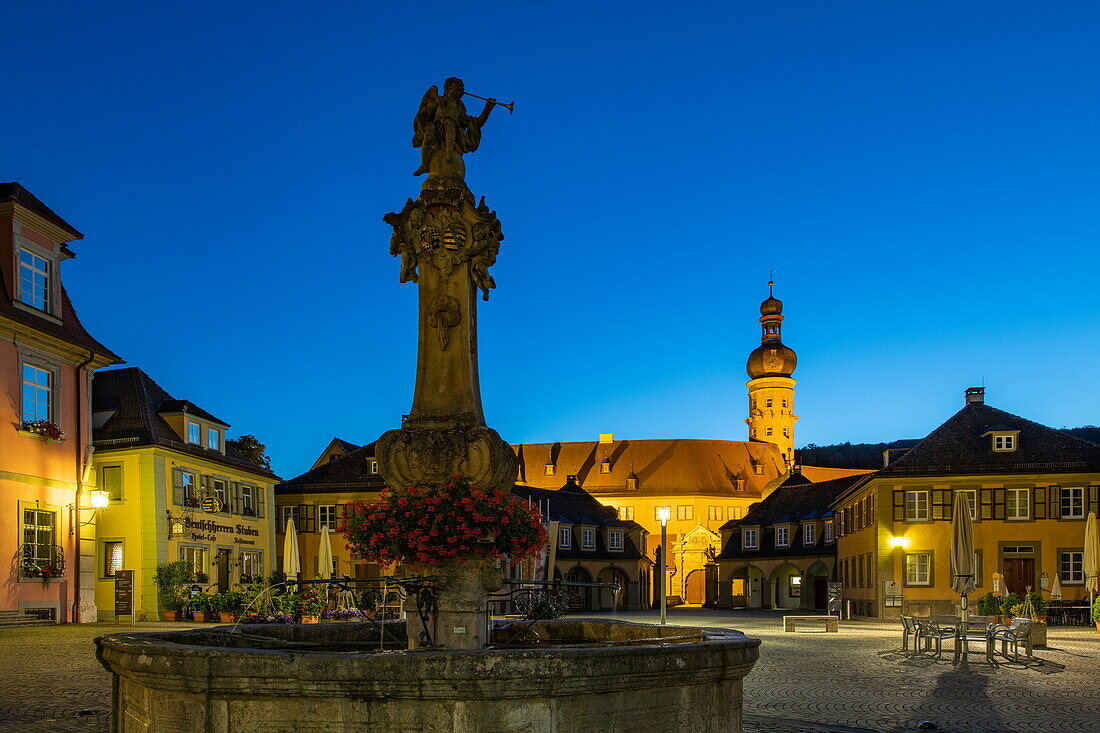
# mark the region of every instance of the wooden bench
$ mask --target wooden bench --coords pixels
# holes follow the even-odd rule
[[[783,616],[784,628],[784,632],[795,632],[797,624],[812,623],[823,624],[825,633],[839,631],[839,617],[830,615],[822,616]]]

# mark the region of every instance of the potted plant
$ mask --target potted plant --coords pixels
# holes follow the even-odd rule
[[[190,606],[195,623],[205,623],[208,616],[212,616],[215,611],[214,602],[214,596],[206,593],[199,593],[190,599]]]
[[[217,601],[217,609],[219,613],[219,618],[221,623],[234,623],[238,614],[240,613],[244,605],[244,598],[242,592],[230,590],[216,595]]]
[[[1007,623],[1014,615],[1014,608],[1021,603],[1020,597],[1015,593],[1010,593],[1003,598],[1001,605],[1001,614],[1005,617],[1004,619]]]
[[[1034,612],[1036,620],[1043,622],[1047,622],[1047,602],[1040,592],[1030,592],[1027,597],[1031,602]]]
[[[195,582],[195,576],[191,563],[185,560],[178,560],[157,565],[154,575],[154,582],[158,590],[158,604],[162,621],[176,621],[186,601],[187,586]]]
[[[314,587],[307,587],[299,594],[298,601],[298,610],[302,624],[308,624],[319,623],[320,617],[327,603],[327,591]]]
[[[37,435],[44,440],[59,442],[66,440],[66,435],[59,425],[47,420],[43,420],[27,421],[23,423],[23,430]]]
[[[1001,609],[1001,600],[991,592],[988,592],[984,595],[977,599],[977,608],[980,615],[994,617],[994,622],[999,624]]]
[[[1100,632],[1100,596],[1094,602],[1092,606],[1092,610],[1091,615],[1093,621],[1096,625],[1097,631]]]

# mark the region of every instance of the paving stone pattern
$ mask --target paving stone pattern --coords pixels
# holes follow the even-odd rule
[[[1045,663],[1038,666],[1002,665],[991,669],[977,653],[965,667],[952,665],[949,652],[944,660],[910,659],[895,652],[900,645],[900,627],[878,622],[844,622],[838,635],[812,631],[784,634],[779,614],[760,612],[715,612],[698,609],[672,609],[669,623],[734,628],[762,639],[761,658],[745,685],[746,733],[850,733],[915,731],[920,720],[933,720],[949,733],[998,733],[1005,731],[1100,732],[1100,635],[1091,629],[1050,629],[1050,649],[1035,652]],[[40,732],[107,731],[110,679],[95,659],[92,638],[124,628],[107,624],[0,630],[0,731]],[[618,614],[623,620],[656,621],[655,613]],[[138,624],[137,630],[156,630],[187,624]]]

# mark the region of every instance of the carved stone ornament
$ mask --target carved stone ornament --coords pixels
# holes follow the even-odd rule
[[[449,344],[449,335],[450,329],[458,325],[461,321],[461,313],[459,303],[455,298],[445,295],[440,295],[433,300],[428,311],[427,319],[430,326],[436,329],[441,348],[445,351]]]
[[[458,475],[467,477],[476,484],[506,489],[514,483],[518,464],[515,453],[494,430],[484,426],[475,426],[468,428],[453,428],[399,429],[388,431],[379,438],[377,445],[379,465],[387,485],[396,490],[407,487],[444,484]]]

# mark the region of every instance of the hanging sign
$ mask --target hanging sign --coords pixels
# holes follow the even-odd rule
[[[217,513],[225,511],[224,504],[222,501],[215,497],[207,497],[202,500],[201,505],[202,510],[207,513]]]

